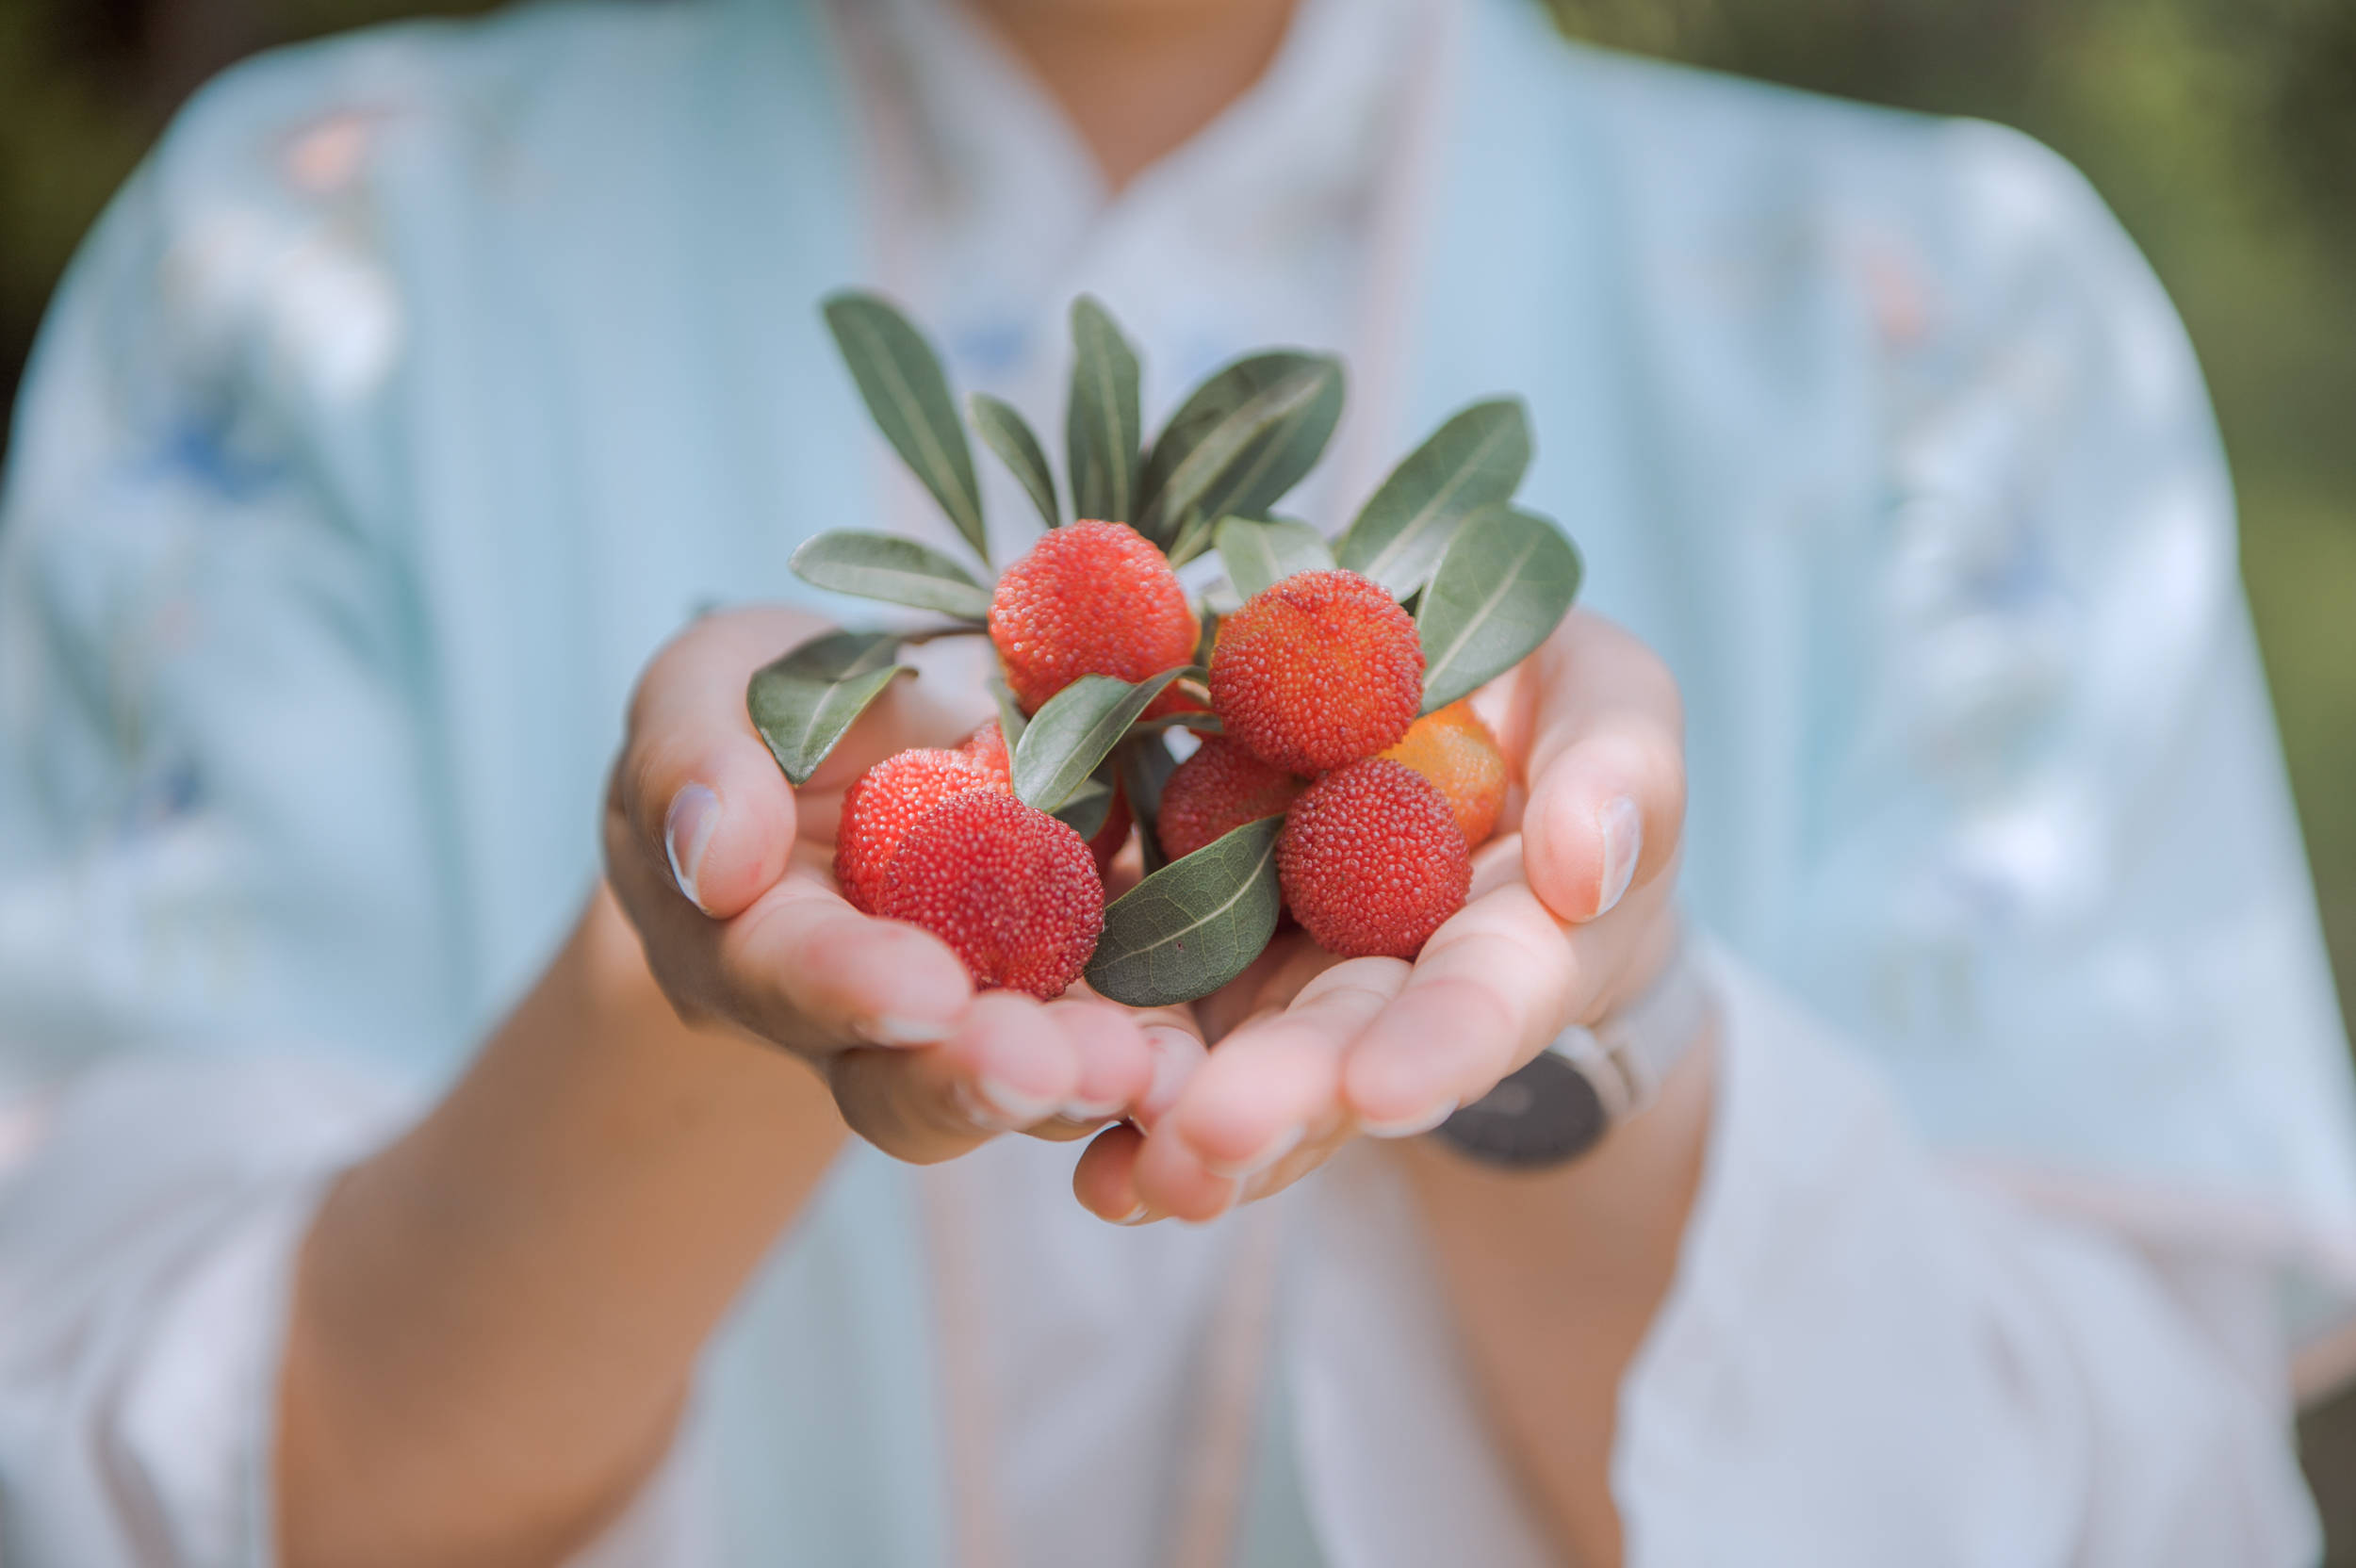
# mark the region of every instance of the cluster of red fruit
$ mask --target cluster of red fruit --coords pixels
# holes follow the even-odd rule
[[[1352,571],[1301,572],[1266,588],[1219,624],[1207,672],[1207,707],[1220,727],[1169,776],[1154,821],[1163,856],[1176,861],[1262,817],[1285,816],[1278,861],[1285,902],[1311,937],[1336,954],[1412,956],[1467,896],[1470,849],[1489,836],[1504,799],[1507,765],[1487,729],[1464,701],[1419,719],[1425,661],[1414,621],[1385,591]],[[1054,996],[1079,977],[1104,926],[1103,874],[1132,831],[1128,803],[1120,792],[1093,840],[1013,796],[1009,753],[999,723],[991,720],[957,750],[908,750],[869,769],[846,795],[835,867],[845,896],[861,910],[923,925],[953,945],[979,981]],[[1137,682],[1192,659],[1201,633],[1196,615],[1162,551],[1124,524],[1087,520],[1051,531],[997,583],[987,623],[1010,693],[1029,714],[1084,675]],[[1173,684],[1146,710],[1148,719],[1204,710],[1200,694]]]
[[[826,302],[826,321],[875,421],[986,572],[993,565],[966,421],[1019,481],[1046,527],[1036,547],[990,582],[958,556],[908,537],[838,530],[805,540],[791,564],[811,585],[950,617],[920,635],[989,635],[999,656],[1002,715],[956,748],[906,751],[867,770],[845,795],[834,870],[844,896],[860,910],[931,929],[957,950],[979,983],[1055,996],[1084,975],[1100,993],[1138,1006],[1185,1003],[1228,984],[1265,949],[1287,909],[1311,938],[1336,954],[1413,956],[1467,897],[1472,850],[1493,830],[1506,793],[1507,763],[1464,698],[1530,653],[1567,613],[1581,575],[1576,549],[1550,521],[1512,504],[1532,451],[1520,402],[1495,398],[1462,408],[1398,465],[1335,538],[1273,510],[1318,461],[1341,416],[1345,371],[1337,359],[1299,350],[1266,350],[1222,366],[1190,392],[1149,442],[1140,419],[1140,365],[1117,323],[1094,300],[1076,301],[1066,444],[1070,505],[1037,435],[1012,407],[977,393],[961,417],[936,353],[910,321],[875,295],[847,293]],[[810,640],[757,672],[746,694],[749,715],[789,779],[805,784],[862,710],[906,673],[897,653],[917,632],[839,630]],[[1232,587],[1207,631],[1177,572],[1215,549]],[[1108,903],[1104,877],[1136,829],[1144,879]],[[1172,757],[1176,730],[1195,732],[1192,754]]]

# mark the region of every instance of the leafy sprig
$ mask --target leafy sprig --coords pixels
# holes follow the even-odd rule
[[[1434,711],[1514,666],[1550,634],[1573,603],[1582,576],[1579,552],[1554,522],[1512,504],[1533,457],[1528,414],[1517,398],[1481,400],[1453,415],[1392,470],[1336,539],[1273,510],[1320,462],[1343,412],[1347,377],[1335,357],[1289,348],[1247,355],[1218,369],[1188,394],[1148,445],[1143,436],[1138,355],[1107,309],[1085,296],[1071,308],[1073,362],[1066,412],[1063,487],[1034,429],[1011,404],[977,392],[964,405],[973,432],[1012,473],[1049,530],[1079,517],[1129,523],[1180,566],[1215,548],[1237,601],[1299,573],[1340,566],[1369,578],[1412,609],[1426,659],[1423,711]],[[1187,1002],[1231,981],[1270,939],[1281,902],[1274,859],[1281,817],[1248,824],[1180,860],[1165,863],[1156,835],[1161,789],[1175,762],[1167,741],[1172,728],[1219,733],[1219,718],[1203,710],[1145,713],[1173,686],[1203,697],[1201,664],[1171,668],[1137,683],[1084,676],[1025,718],[1000,682],[994,683],[1017,796],[1093,838],[1119,790],[1139,825],[1148,875],[1111,906],[1087,977],[1103,995],[1141,1006]],[[936,500],[981,570],[923,542],[877,532],[834,530],[810,538],[793,554],[791,569],[815,586],[949,617],[926,632],[837,631],[810,640],[756,673],[747,694],[752,720],[791,780],[803,785],[862,710],[910,668],[897,659],[908,641],[986,632],[993,576],[982,495],[947,374],[924,335],[879,295],[846,291],[824,302],[826,321],[878,430]],[[1205,613],[1200,659],[1207,663],[1218,619]]]

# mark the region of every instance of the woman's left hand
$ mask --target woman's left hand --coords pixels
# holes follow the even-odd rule
[[[1074,1171],[1075,1194],[1093,1214],[1124,1224],[1169,1217],[1201,1221],[1288,1186],[1361,1132],[1395,1137],[1427,1130],[1533,1058],[1567,1025],[1591,1024],[1644,990],[1676,941],[1673,893],[1685,800],[1681,705],[1667,668],[1636,639],[1600,617],[1579,611],[1501,684],[1497,735],[1516,778],[1530,782],[1520,817],[1476,854],[1471,900],[1433,935],[1413,964],[1391,958],[1335,959],[1298,935],[1283,938],[1231,988],[1197,1005],[1213,1050],[1166,1108],[1100,1134]]]

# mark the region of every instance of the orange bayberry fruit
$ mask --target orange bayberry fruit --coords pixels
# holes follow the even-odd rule
[[[1072,828],[995,787],[961,791],[932,806],[905,832],[877,897],[875,914],[919,925],[940,937],[957,952],[979,985],[1023,990],[1046,1000],[1059,995],[1080,976],[1104,928],[1104,892],[1088,845]]]
[[[904,751],[876,763],[854,780],[844,794],[835,853],[834,873],[845,899],[862,912],[873,913],[888,870],[904,835],[926,810],[950,795],[979,787],[1005,789],[1005,784],[970,758],[949,750],[922,748]]]
[[[1284,811],[1302,788],[1302,781],[1222,736],[1211,736],[1172,771],[1163,789],[1157,824],[1161,845],[1168,858],[1179,859],[1250,822]]]
[[[1508,768],[1495,737],[1465,699],[1416,720],[1400,742],[1381,755],[1413,769],[1433,784],[1448,802],[1469,846],[1478,847],[1490,837],[1505,800]]]
[[[1026,556],[1001,575],[988,616],[990,632],[1006,670],[1008,684],[1023,711],[1032,712],[1082,675],[1103,675],[1133,682],[1193,660],[1199,627],[1182,586],[1160,550],[1126,524],[1085,520],[1048,531]]]
[[[959,753],[992,774],[1003,783],[1011,784],[1011,758],[999,720],[993,718],[975,731],[957,749]]]
[[[1227,734],[1268,761],[1296,774],[1317,774],[1374,755],[1399,742],[1420,708],[1424,660],[1414,621],[1379,585],[1352,572],[1337,569],[1296,574],[1265,589],[1221,624],[1212,656],[1208,681],[1212,701]]]
[[[1470,883],[1470,854],[1447,800],[1433,785],[1413,770],[1384,758],[1371,758],[1336,770],[1307,788],[1293,804],[1277,851],[1284,899],[1301,925],[1326,950],[1349,956],[1385,956],[1413,959],[1432,933],[1466,901]]]

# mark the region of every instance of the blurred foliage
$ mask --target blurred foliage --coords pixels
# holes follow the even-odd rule
[[[2242,496],[2245,564],[2344,996],[2356,1004],[2356,0],[1548,0],[1566,31],[1595,41],[1893,106],[2002,120],[2050,142],[2088,172],[2151,256],[2189,323],[2215,392]],[[185,92],[214,70],[255,47],[397,15],[485,8],[459,0],[0,0],[0,398],[8,396],[44,300],[76,240]],[[2345,1400],[2306,1428],[2312,1469],[2346,1561],[2356,1555],[2356,1400]]]

